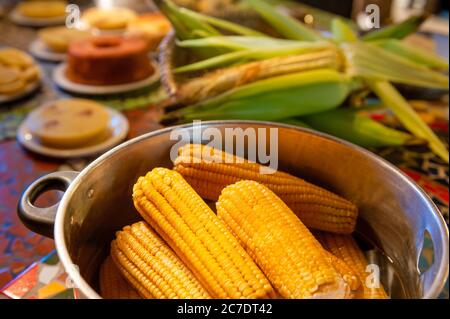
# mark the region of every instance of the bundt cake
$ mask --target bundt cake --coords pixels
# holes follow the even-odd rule
[[[138,37],[108,36],[104,35],[102,36],[92,37],[73,42],[69,45],[66,75],[72,82],[91,85],[112,85],[129,83],[141,80],[150,76],[154,71],[148,56],[148,45],[146,41]]]

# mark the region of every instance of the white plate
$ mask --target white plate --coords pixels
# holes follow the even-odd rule
[[[41,83],[40,78],[35,81],[28,84],[25,87],[22,91],[12,94],[0,94],[0,104],[11,102],[17,100],[26,96],[32,93],[39,88]]]
[[[61,25],[65,23],[66,17],[66,16],[55,17],[49,18],[35,18],[27,17],[18,12],[16,9],[13,9],[9,15],[9,19],[16,24],[23,26],[32,27],[44,27],[48,26]]]
[[[66,54],[52,51],[43,41],[39,39],[34,39],[29,46],[29,50],[32,55],[42,60],[54,62],[60,62],[65,60],[66,58]]]
[[[53,72],[53,80],[59,87],[63,89],[74,93],[94,95],[113,94],[118,93],[122,93],[131,91],[143,88],[151,85],[159,80],[159,74],[157,66],[153,63],[154,73],[147,78],[142,80],[130,83],[123,84],[117,85],[107,85],[103,86],[89,85],[76,83],[67,78],[66,71],[67,63],[62,63],[55,68]]]
[[[117,145],[125,139],[128,133],[129,127],[128,121],[124,115],[113,109],[107,108],[110,114],[110,121],[109,128],[111,132],[110,138],[98,144],[86,147],[74,149],[61,149],[48,147],[41,144],[37,138],[33,136],[28,127],[27,119],[26,118],[18,128],[17,137],[18,142],[27,149],[36,153],[46,156],[58,158],[77,158],[88,157],[101,154]]]

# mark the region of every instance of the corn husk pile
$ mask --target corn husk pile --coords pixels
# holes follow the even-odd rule
[[[413,17],[399,24],[371,32],[359,38],[344,20],[334,19],[331,26],[332,38],[326,38],[297,20],[279,12],[264,0],[244,0],[246,5],[257,12],[264,21],[274,29],[279,36],[274,37],[253,29],[176,6],[169,0],[161,3],[161,9],[173,24],[176,34],[176,46],[198,57],[196,61],[175,68],[172,73],[189,75],[190,80],[183,82],[176,93],[176,103],[183,108],[167,111],[163,121],[179,121],[229,119],[243,119],[276,121],[309,127],[337,136],[366,147],[427,143],[431,150],[448,163],[449,157],[446,147],[392,84],[404,84],[419,87],[448,90],[448,77],[442,72],[448,70],[448,62],[437,56],[406,44],[402,39],[416,30],[424,18]],[[395,130],[373,120],[368,116],[365,107],[357,107],[345,102],[355,95],[364,97],[371,92],[378,96],[381,107],[388,107],[395,115],[406,131]]]

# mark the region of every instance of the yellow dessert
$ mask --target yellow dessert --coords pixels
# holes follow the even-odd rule
[[[69,45],[72,41],[82,39],[87,37],[91,35],[90,31],[76,29],[74,28],[70,29],[64,26],[57,27],[51,27],[42,29],[38,33],[39,38],[53,51],[63,53],[67,51]]]
[[[28,84],[31,84],[39,80],[39,70],[33,59],[26,53],[17,49],[11,48],[6,48],[4,49],[0,49],[0,94],[9,95],[19,93],[25,89],[26,89]]]
[[[10,83],[15,81],[19,79],[20,77],[20,71],[14,68],[9,68],[2,65],[0,65],[0,85]]]
[[[141,36],[146,39],[149,43],[149,48],[155,48],[171,29],[171,25],[168,19],[163,15],[159,13],[147,13],[139,16],[128,23],[127,28],[128,33],[132,35],[137,35]]]
[[[13,67],[17,67],[22,69],[30,66],[34,64],[34,62],[33,58],[26,53],[20,50],[13,48],[7,48],[3,49],[0,49],[0,64],[1,64]]]
[[[108,112],[104,106],[96,102],[84,99],[75,99],[59,100],[48,104],[31,113],[28,119],[28,126],[32,134],[39,138],[42,144],[52,147],[63,148],[73,148],[95,144],[102,141],[108,134],[108,126],[110,117]]]
[[[82,16],[82,20],[92,27],[100,29],[108,30],[121,29],[125,29],[128,23],[136,17],[136,13],[129,9],[116,7],[118,8],[101,9],[103,8],[91,8],[85,11]]]
[[[30,1],[32,2],[25,1],[27,2],[22,2],[17,5],[17,11],[22,15],[26,17],[33,18],[51,18],[65,16],[66,12],[65,11],[67,5],[67,1]]]

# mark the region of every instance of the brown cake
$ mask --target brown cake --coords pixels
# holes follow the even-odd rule
[[[68,50],[68,66],[66,72],[66,76],[72,81],[78,83],[92,85],[114,85],[135,82],[146,78],[151,75],[154,71],[148,56],[148,45],[146,41],[137,37],[107,36],[99,36],[80,40],[71,43]]]

